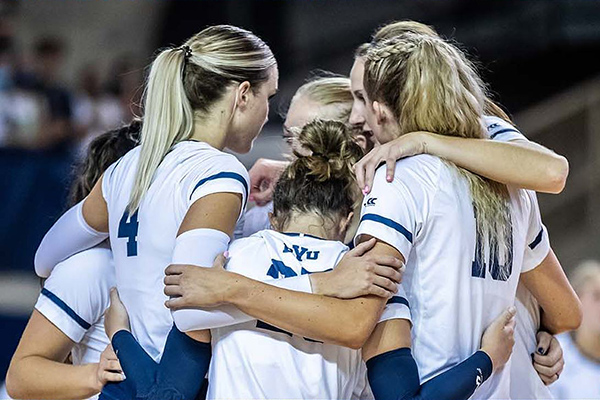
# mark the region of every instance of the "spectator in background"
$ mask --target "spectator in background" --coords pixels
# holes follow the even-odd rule
[[[143,89],[143,82],[142,69],[137,66],[130,56],[126,55],[122,55],[115,60],[108,73],[109,79],[106,89],[107,95],[116,98],[121,104],[125,120],[129,121],[136,117],[142,115],[140,106],[141,102],[141,96]]]
[[[576,268],[571,276],[571,283],[581,300],[583,311],[583,320],[579,330],[557,336],[564,351],[565,366],[559,380],[550,386],[551,391],[557,399],[600,399],[600,261],[585,261]]]
[[[9,129],[6,142],[7,146],[55,151],[63,151],[68,150],[73,141],[71,98],[69,92],[60,85],[58,79],[62,64],[64,53],[64,46],[60,40],[53,38],[42,38],[34,45],[33,54],[33,62],[20,68],[15,74],[14,90],[10,92],[11,109],[8,111]]]
[[[73,131],[71,123],[72,114],[70,93],[60,85],[58,78],[64,57],[65,49],[63,43],[57,38],[41,38],[34,46],[35,74],[33,82],[33,89],[41,96],[44,108],[41,113],[40,126],[34,143],[34,147],[52,150],[63,150],[73,143]]]
[[[79,90],[75,96],[73,120],[79,142],[78,149],[79,147],[78,156],[84,156],[88,146],[93,139],[104,132],[115,128],[131,120],[131,116],[120,102],[119,98],[110,93],[103,91],[101,83],[99,71],[92,65],[87,65],[80,71],[79,82]]]

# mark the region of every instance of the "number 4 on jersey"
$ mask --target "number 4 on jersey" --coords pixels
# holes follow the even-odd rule
[[[120,221],[118,231],[118,238],[128,238],[127,245],[127,257],[137,256],[137,244],[136,237],[137,239],[139,225],[138,218],[138,210],[130,217],[128,211],[126,210],[123,215]]]

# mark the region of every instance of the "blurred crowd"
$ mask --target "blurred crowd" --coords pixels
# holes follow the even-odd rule
[[[10,24],[0,20],[0,147],[4,147],[50,151],[66,151],[72,154],[80,153],[93,138],[99,134],[131,120],[136,113],[141,82],[141,69],[137,67],[125,56],[115,61],[105,80],[93,62],[82,65],[76,77],[62,77],[64,63],[70,51],[61,39],[54,37],[39,37],[30,48],[18,48]]]

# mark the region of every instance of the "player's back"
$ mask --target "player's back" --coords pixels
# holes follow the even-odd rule
[[[103,180],[103,194],[108,205],[110,241],[115,260],[117,284],[121,298],[128,310],[133,334],[148,353],[156,360],[160,358],[167,335],[173,324],[170,312],[163,304],[167,298],[163,293],[164,269],[170,264],[178,230],[191,204],[204,195],[220,191],[233,182],[242,186],[247,195],[247,172],[235,157],[221,152],[202,142],[186,141],[175,145],[162,161],[155,173],[152,182],[137,211],[132,216],[126,211],[134,182],[141,148],[135,148],[106,170]]]
[[[353,394],[365,388],[366,376],[359,351],[339,346],[323,343],[300,337],[258,321],[252,321],[247,323],[211,330],[213,341],[213,355],[209,375],[208,399],[258,399],[262,398],[347,399],[353,398]],[[348,248],[340,242],[325,240],[305,235],[280,233],[267,230],[236,241],[230,246],[230,259],[226,268],[258,280],[275,279],[328,270],[336,264]]]
[[[508,243],[511,256],[491,258],[489,246],[483,245],[483,252],[476,252],[478,243],[487,243],[477,236],[472,199],[467,181],[452,167],[435,157],[424,155],[401,160],[397,163],[394,183],[385,183],[385,166],[377,171],[373,190],[365,200],[358,234],[369,234],[395,246],[406,258],[406,270],[403,280],[403,286],[407,293],[413,320],[413,353],[417,361],[422,383],[467,358],[480,348],[480,342],[483,331],[502,311],[514,303],[515,294],[521,268],[528,229],[531,204],[527,192],[509,189],[512,215],[512,243]],[[499,370],[475,392],[475,398],[509,397],[509,375]]]

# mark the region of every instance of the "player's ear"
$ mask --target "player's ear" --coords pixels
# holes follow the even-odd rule
[[[238,85],[235,89],[235,95],[234,108],[237,107],[244,109],[248,107],[248,103],[250,99],[251,91],[251,85],[248,81],[244,81]]]
[[[389,119],[391,115],[389,115],[389,108],[385,105],[377,101],[373,101],[372,105],[374,112],[375,117],[378,124],[381,125],[385,124]]]
[[[273,212],[269,212],[268,214],[268,218],[271,226],[273,230],[280,231],[280,225],[279,220],[274,216]]]
[[[352,222],[353,217],[355,212],[351,211],[346,217],[341,219],[339,227],[340,237],[344,238]]]

